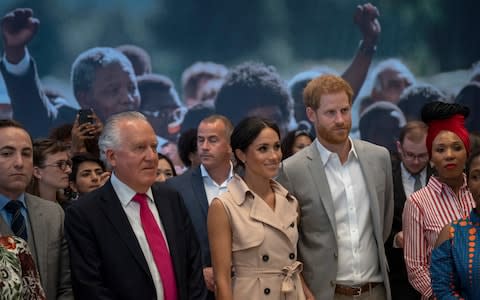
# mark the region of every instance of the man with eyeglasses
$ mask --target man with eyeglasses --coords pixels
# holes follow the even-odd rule
[[[147,117],[147,119],[154,129],[157,136],[172,141],[176,141],[177,136],[180,131],[180,125],[187,110],[182,104],[173,83],[168,77],[157,74],[145,74],[137,78],[138,88],[142,99],[140,107],[140,111]]]
[[[420,299],[420,294],[409,284],[403,254],[403,245],[402,216],[404,204],[407,198],[415,191],[425,186],[433,170],[429,166],[429,158],[426,146],[427,125],[420,121],[409,121],[400,131],[399,139],[396,143],[398,154],[398,160],[394,155],[392,158],[392,171],[394,187],[394,216],[391,234],[385,245],[386,254],[389,264],[390,270],[389,274],[392,292],[392,299]]]
[[[64,237],[64,214],[62,208],[57,204],[32,195],[25,192],[31,180],[33,172],[33,150],[31,137],[25,129],[18,122],[11,120],[0,120],[0,235],[16,235],[26,240],[31,251],[40,275],[41,282],[48,299],[73,299],[70,275],[70,268],[67,244]],[[59,163],[57,167],[62,167],[66,163]]]

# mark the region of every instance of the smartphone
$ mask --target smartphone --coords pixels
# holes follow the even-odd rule
[[[82,109],[78,110],[78,114],[79,118],[78,119],[79,125],[86,123],[90,123],[93,124],[94,122],[93,115],[93,111],[90,107],[89,109]]]

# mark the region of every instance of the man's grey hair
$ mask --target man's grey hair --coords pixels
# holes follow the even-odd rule
[[[131,63],[126,56],[116,49],[107,47],[94,47],[96,48],[91,48],[83,52],[77,57],[72,66],[71,79],[74,95],[81,91],[90,91],[94,82],[96,70],[99,68],[103,68],[113,64],[119,64],[134,76],[134,71]]]
[[[109,118],[106,123],[99,138],[98,144],[100,152],[100,158],[110,170],[111,166],[108,161],[106,157],[106,153],[108,149],[116,149],[120,146],[121,142],[120,137],[120,128],[119,123],[128,120],[143,120],[148,122],[145,116],[139,112],[135,111],[129,111],[120,113],[114,115]]]
[[[403,78],[411,85],[415,84],[415,78],[413,74],[410,70],[400,59],[394,58],[390,58],[380,62],[376,66],[372,71],[373,85],[373,89],[379,93],[383,88],[381,80],[379,75],[384,71],[388,69],[394,70],[401,74],[402,78]]]

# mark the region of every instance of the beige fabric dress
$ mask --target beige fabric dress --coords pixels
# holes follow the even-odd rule
[[[298,202],[290,193],[275,181],[270,181],[275,192],[275,210],[271,209],[259,196],[252,192],[239,176],[236,174],[228,186],[228,191],[218,197],[224,206],[232,228],[232,260],[234,275],[232,284],[234,299],[244,300],[267,299],[286,299],[290,300],[305,299],[299,274],[302,269],[302,264],[296,260],[298,255],[296,249],[298,238],[297,222],[298,212]]]

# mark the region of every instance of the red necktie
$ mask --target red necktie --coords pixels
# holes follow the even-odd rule
[[[175,277],[172,261],[164,238],[156,221],[151,211],[148,206],[146,194],[141,194],[137,193],[132,200],[140,204],[140,217],[143,229],[147,239],[148,243],[161,278],[163,287],[165,300],[177,300],[177,293]]]

